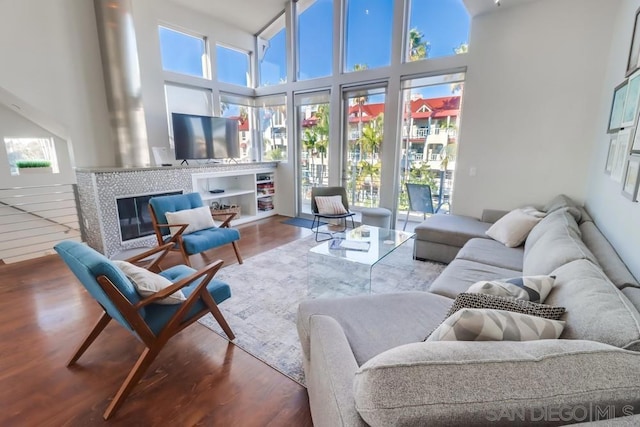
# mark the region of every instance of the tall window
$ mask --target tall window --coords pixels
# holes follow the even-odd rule
[[[317,92],[295,95],[295,103],[296,107],[298,140],[300,145],[300,154],[298,167],[299,183],[298,189],[300,197],[299,212],[311,214],[311,188],[319,186],[327,186],[329,181],[329,132],[330,128],[329,115],[329,105],[330,95],[329,91],[321,91]]]
[[[452,55],[460,53],[466,53],[468,49],[468,41],[470,18],[462,0],[412,0],[410,4],[410,11],[407,31],[405,57],[407,62]]]
[[[386,88],[364,88],[350,91],[344,93],[345,104],[345,138],[344,145],[346,153],[344,166],[346,186],[351,205],[366,207],[378,206],[382,163],[380,156],[380,152],[384,131],[384,113]]]
[[[211,90],[202,88],[184,86],[180,85],[167,83],[165,86],[165,91],[167,110],[170,141],[171,148],[174,144],[173,140],[172,117],[172,112],[208,116],[212,115],[212,97]]]
[[[376,68],[390,65],[391,55],[393,0],[379,0],[375,1],[365,0],[347,0],[345,62],[345,72],[356,71],[367,68]]]
[[[163,70],[200,77],[207,78],[210,76],[206,51],[206,41],[204,37],[197,37],[161,26],[159,26],[159,35]]]
[[[238,131],[239,135],[238,139],[240,144],[240,160],[257,160],[257,155],[255,147],[256,142],[253,137],[253,128],[254,130],[252,101],[248,98],[227,94],[221,94],[221,112],[223,117],[231,118],[237,120],[239,123]]]
[[[234,84],[242,86],[249,86],[250,82],[250,78],[249,53],[240,50],[219,45],[216,45],[217,80],[221,82]]]
[[[19,175],[18,162],[36,162],[40,163],[43,161],[49,162],[53,173],[58,173],[59,171],[55,145],[53,138],[4,138],[5,146],[9,162],[10,170],[12,175]]]
[[[283,14],[258,36],[258,54],[260,81],[260,86],[268,86],[282,83],[287,81],[286,52],[286,43],[285,16]]]
[[[453,172],[455,168],[460,117],[462,92],[465,77],[464,73],[458,73],[422,78],[409,79],[402,82],[403,93],[402,99],[403,113],[402,118],[401,159],[400,166],[398,212],[399,216],[405,216],[409,206],[405,183],[428,185],[433,196],[433,209],[447,210],[453,187]],[[421,220],[421,216],[416,219]]]
[[[297,41],[298,57],[298,79],[302,80],[330,76],[332,72],[333,57],[332,53],[333,39],[333,0],[300,0],[296,4],[298,19],[298,37]]]
[[[264,97],[257,99],[258,109],[258,120],[259,138],[261,138],[262,156],[262,160],[281,160],[286,161],[288,157],[288,138],[286,122],[287,117],[286,112],[286,95],[276,95],[278,96]]]

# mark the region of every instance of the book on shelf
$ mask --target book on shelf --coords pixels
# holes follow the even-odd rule
[[[332,239],[329,244],[329,249],[337,249],[352,250],[361,251],[365,252],[369,250],[370,246],[370,242],[366,241],[361,241],[338,239]]]

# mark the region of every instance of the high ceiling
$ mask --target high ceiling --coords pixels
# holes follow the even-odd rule
[[[176,3],[200,13],[204,13],[252,34],[256,34],[268,24],[285,9],[286,0],[238,0],[234,1],[224,0],[170,0]],[[462,0],[472,17],[483,13],[494,11],[498,9],[495,5],[495,0]],[[509,7],[534,0],[500,0],[501,8]]]

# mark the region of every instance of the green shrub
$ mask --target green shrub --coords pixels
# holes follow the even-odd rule
[[[51,166],[51,162],[47,160],[18,160],[15,165],[19,168],[30,168],[49,167]]]

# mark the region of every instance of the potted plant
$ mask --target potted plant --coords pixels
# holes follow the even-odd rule
[[[37,173],[52,173],[51,161],[45,160],[18,160],[16,163],[20,175],[26,174]]]

